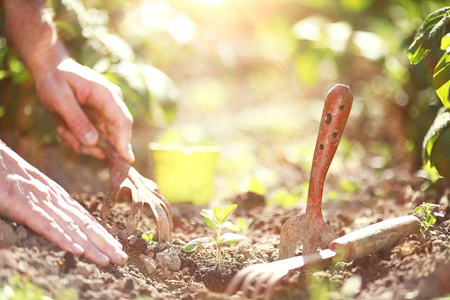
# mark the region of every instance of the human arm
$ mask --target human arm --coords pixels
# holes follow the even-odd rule
[[[130,142],[133,119],[122,99],[121,89],[109,81],[101,75],[89,68],[80,65],[69,57],[63,44],[58,40],[51,15],[45,7],[45,0],[4,0],[5,18],[5,35],[8,41],[17,51],[35,80],[37,93],[42,103],[46,108],[57,116],[58,125],[58,133],[65,144],[80,153],[89,154],[99,158],[104,158],[104,153],[96,146],[98,139],[98,134],[96,127],[104,133],[112,143],[120,155],[129,163],[134,162],[134,157]],[[96,120],[91,120],[86,113],[87,108],[94,113],[90,117]]]
[[[112,262],[121,266],[127,260],[127,256],[122,250],[121,244],[112,236],[76,201],[60,186],[24,160],[0,140],[0,215],[4,216],[26,225],[36,232],[43,235],[50,241],[58,245],[61,249],[71,252],[77,256],[82,255],[98,265],[105,266]]]

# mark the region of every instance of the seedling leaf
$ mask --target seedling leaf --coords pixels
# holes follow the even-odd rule
[[[237,205],[235,204],[231,204],[233,205],[228,206],[222,210],[223,221],[225,221],[237,207]]]
[[[213,211],[214,213],[214,217],[216,221],[218,224],[222,223],[222,221],[226,218],[224,218],[222,213],[219,207],[215,206]]]
[[[217,229],[219,226],[219,225],[215,219],[213,210],[211,209],[203,209],[201,213],[201,214],[204,218],[206,224],[209,228],[213,229]]]
[[[184,246],[183,251],[186,252],[191,252],[202,249],[209,244],[215,242],[215,239],[211,237],[203,237],[201,238],[193,239]]]
[[[229,221],[227,221],[219,225],[219,227],[220,229],[225,228],[227,228],[233,224]]]
[[[413,42],[409,48],[407,54],[410,61],[411,65],[415,65],[419,63],[431,50],[433,48],[438,45],[441,39],[445,33],[445,28],[447,24],[450,19],[450,7],[444,7],[428,15],[418,30],[415,37]]]
[[[238,234],[232,233],[226,233],[222,235],[220,240],[220,244],[234,244],[246,238],[246,237],[243,236]]]

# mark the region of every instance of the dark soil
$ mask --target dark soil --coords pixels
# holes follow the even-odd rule
[[[175,226],[171,243],[146,242],[140,238],[140,234],[151,232],[155,225],[151,216],[143,216],[137,231],[130,235],[124,230],[128,207],[128,203],[118,203],[108,221],[108,229],[122,242],[130,260],[123,266],[98,267],[82,258],[75,258],[23,226],[7,220],[1,221],[4,246],[0,251],[0,283],[5,284],[18,273],[29,277],[32,283],[45,291],[46,296],[57,298],[70,290],[75,299],[135,299],[140,296],[152,299],[231,299],[223,293],[232,276],[244,267],[257,263],[271,262],[277,259],[280,228],[287,218],[304,212],[304,204],[298,209],[286,210],[265,206],[264,197],[249,193],[245,193],[222,202],[226,203],[238,203],[238,208],[231,219],[241,216],[255,219],[246,234],[247,239],[236,245],[223,247],[221,264],[216,266],[216,249],[206,249],[192,253],[183,253],[182,246],[193,238],[211,235],[200,214],[202,208],[186,203],[173,205]],[[319,267],[293,271],[276,286],[273,299],[427,299],[450,294],[450,208],[448,204],[450,189],[443,179],[428,189],[424,188],[425,180],[419,179],[400,167],[377,173],[362,174],[364,184],[346,201],[328,201],[323,204],[324,217],[339,235],[387,218],[411,214],[416,206],[423,202],[442,204],[437,211],[443,214],[432,229],[438,231],[439,235],[431,235],[429,231],[403,238],[396,246],[354,261],[323,265]],[[95,216],[99,218],[99,208],[104,192],[72,194]],[[233,299],[245,298],[238,294]]]

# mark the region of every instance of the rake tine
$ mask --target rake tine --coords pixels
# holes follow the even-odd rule
[[[240,287],[240,289],[243,293],[246,296],[251,294],[254,292],[254,288],[252,284],[252,281],[256,280],[261,273],[261,272],[257,270],[253,270],[250,274],[245,277]]]
[[[270,298],[273,292],[273,289],[278,282],[285,276],[287,275],[287,271],[286,274],[282,274],[280,273],[275,275],[270,278],[265,291],[265,300],[270,300]]]
[[[253,272],[253,268],[252,267],[248,267],[239,271],[232,279],[228,285],[227,290],[228,291],[226,291],[228,295],[232,295],[236,293],[239,289],[240,286],[242,286],[242,281],[246,278],[247,274],[249,274]]]
[[[265,284],[266,284],[266,280],[267,280],[273,276],[273,274],[269,271],[267,271],[260,274],[260,276],[256,281],[254,286],[254,290],[252,291],[250,299],[251,298],[256,298],[258,295],[263,289]]]

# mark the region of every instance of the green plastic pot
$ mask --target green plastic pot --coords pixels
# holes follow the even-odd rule
[[[161,193],[168,201],[173,203],[180,202],[190,202],[197,205],[204,205],[208,204],[213,195],[216,170],[219,154],[216,147],[195,146],[189,147],[180,147],[150,143],[149,146],[151,157],[154,163],[154,171],[155,181],[159,187]]]

